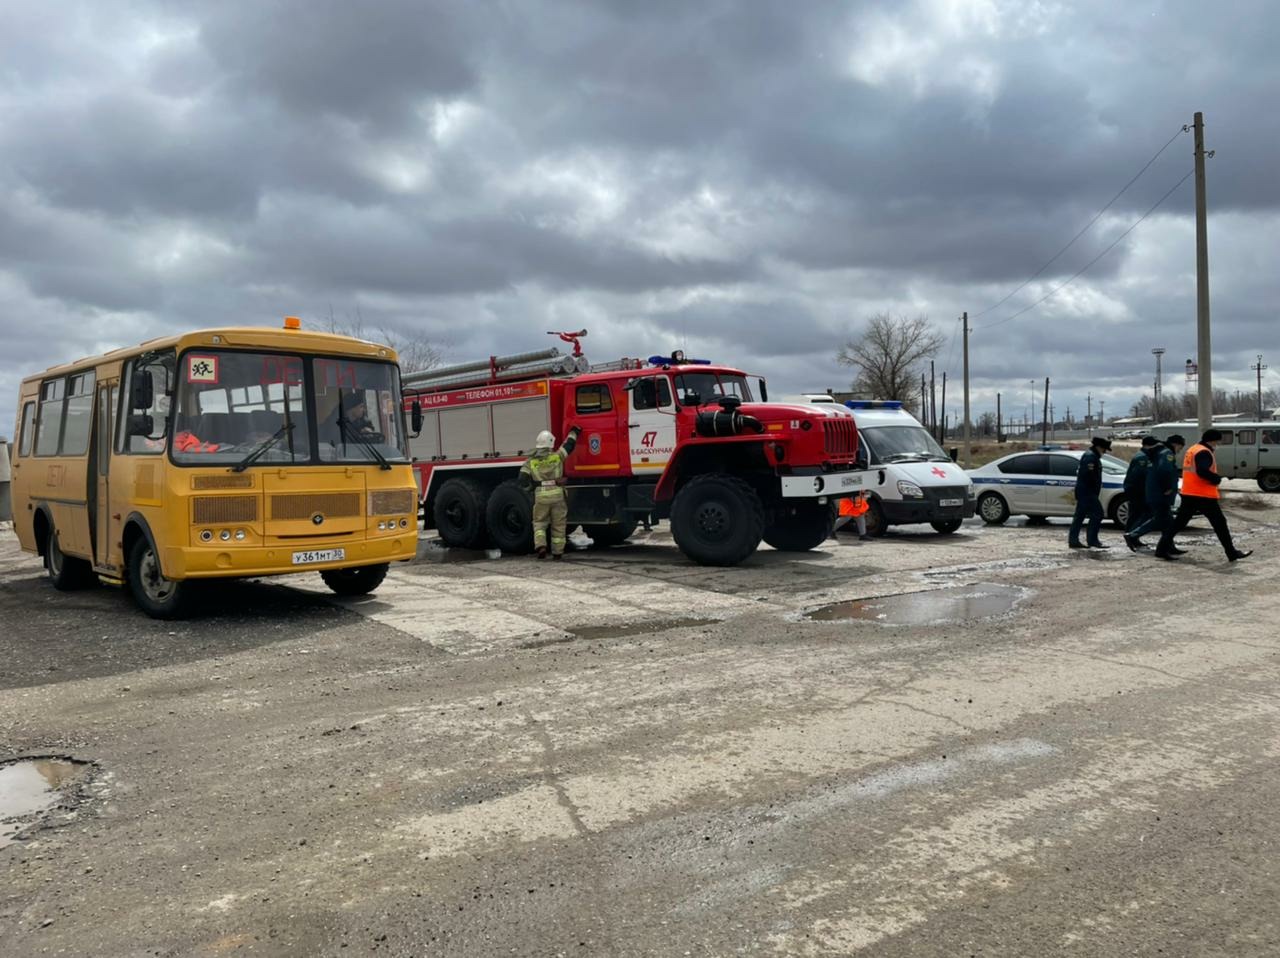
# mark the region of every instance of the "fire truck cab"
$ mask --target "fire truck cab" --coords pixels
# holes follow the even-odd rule
[[[449,545],[477,548],[488,545],[519,554],[532,550],[531,499],[517,484],[518,468],[531,453],[536,433],[548,428],[561,442],[575,425],[581,433],[566,466],[570,525],[580,525],[597,545],[620,545],[641,525],[668,519],[678,548],[700,565],[735,565],[752,554],[762,540],[777,549],[806,552],[831,535],[836,500],[860,490],[864,474],[856,468],[858,442],[854,418],[844,407],[768,404],[764,382],[732,367],[685,359],[681,353],[593,366],[579,355],[532,354],[405,376],[405,408],[422,415],[423,428],[410,444],[421,478],[424,520]]]

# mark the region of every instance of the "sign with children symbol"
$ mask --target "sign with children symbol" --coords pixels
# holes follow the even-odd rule
[[[187,356],[187,382],[195,384],[217,384],[219,379],[218,372],[218,357],[214,355],[192,355]]]

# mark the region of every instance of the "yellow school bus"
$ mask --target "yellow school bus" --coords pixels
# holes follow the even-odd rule
[[[13,522],[23,550],[40,555],[54,587],[67,591],[101,581],[128,586],[140,608],[155,618],[178,618],[188,606],[194,580],[318,571],[331,590],[348,596],[377,589],[391,562],[413,558],[417,543],[417,490],[408,452],[396,354],[389,347],[341,336],[306,331],[290,316],[282,328],[209,329],[157,340],[49,369],[22,381],[12,467]]]

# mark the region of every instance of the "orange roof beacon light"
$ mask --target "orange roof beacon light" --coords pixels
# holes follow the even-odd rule
[[[302,322],[299,317],[291,316],[284,317],[284,328],[290,330],[300,330],[302,327]]]

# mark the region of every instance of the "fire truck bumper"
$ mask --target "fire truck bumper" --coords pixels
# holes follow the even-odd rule
[[[862,489],[866,473],[858,471],[849,471],[807,476],[785,476],[781,478],[781,491],[784,498],[806,498],[841,497],[853,494]]]

